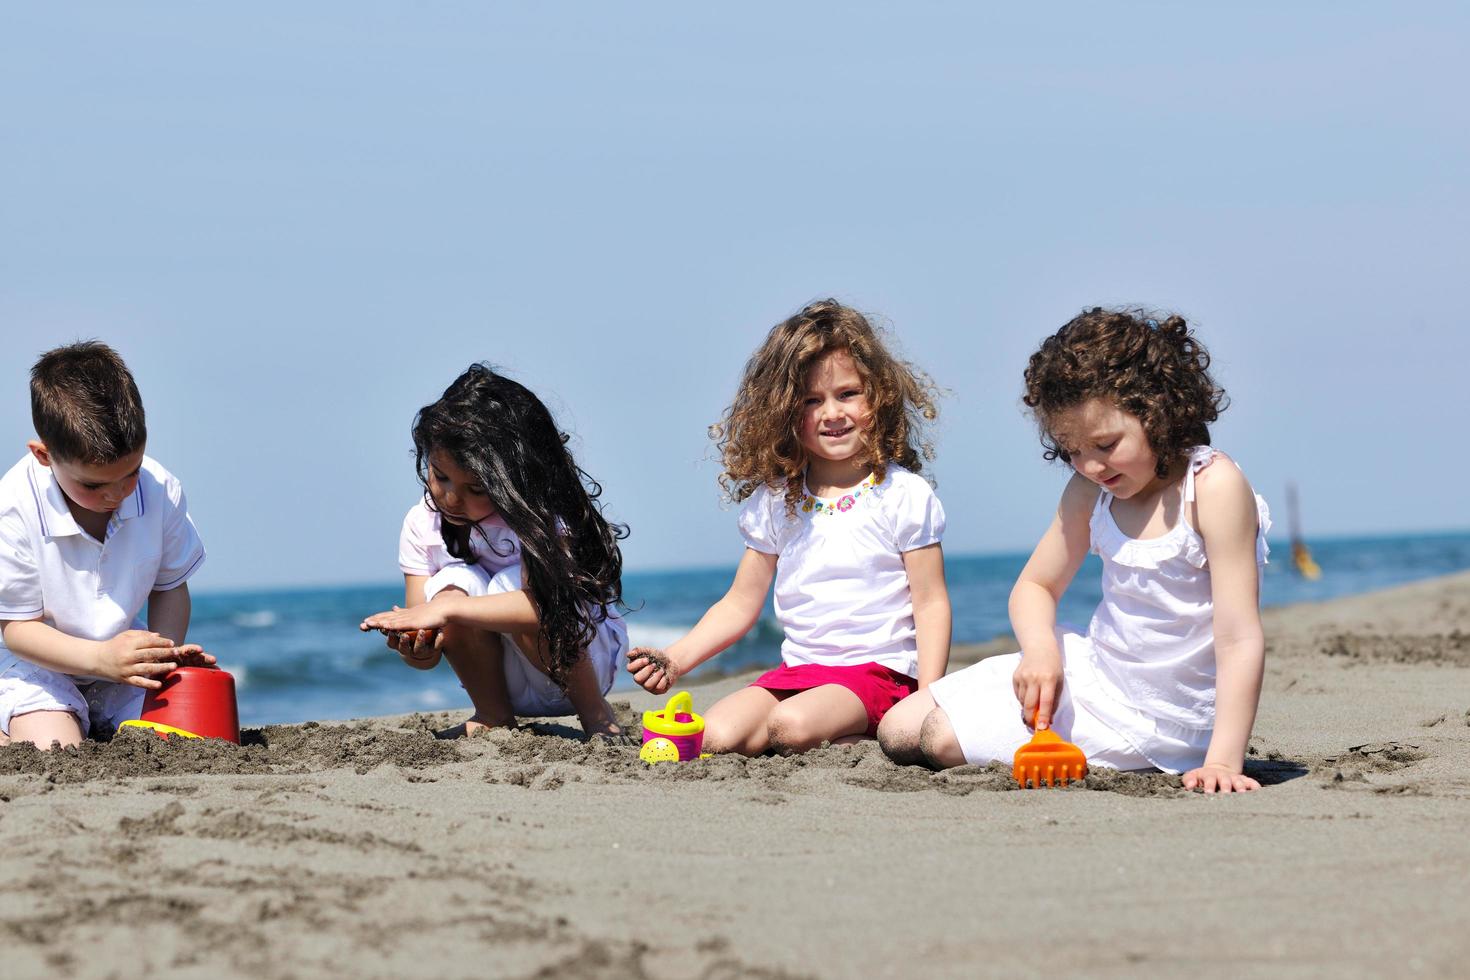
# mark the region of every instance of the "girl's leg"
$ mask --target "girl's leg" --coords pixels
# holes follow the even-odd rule
[[[614,712],[604,696],[591,658],[585,649],[565,678],[567,700],[576,712],[583,730],[587,735],[622,736],[623,731],[616,721]],[[538,631],[511,635],[511,639],[522,652],[531,651],[525,658],[536,670],[547,676],[551,675],[542,638]]]
[[[869,724],[866,708],[860,698],[847,688],[833,683],[789,695],[772,709],[769,716],[768,731],[770,748],[782,755],[798,754],[817,747],[824,741],[834,742],[865,735]]]
[[[927,761],[920,745],[920,736],[926,717],[937,708],[928,690],[916,692],[897,704],[885,714],[878,728],[877,737],[882,749],[894,762],[904,765],[922,765]]]
[[[42,710],[14,716],[11,720],[9,738],[0,733],[0,745],[16,742],[29,742],[44,750],[52,747],[53,743],[58,743],[63,748],[78,745],[84,738],[77,716],[67,711]]]
[[[937,706],[924,717],[919,735],[919,748],[923,760],[937,769],[950,768],[965,764],[967,760],[951,722],[943,708]]]
[[[770,747],[769,729],[771,715],[780,702],[778,695],[767,689],[756,687],[746,687],[717,701],[705,714],[704,750],[713,753],[733,752],[748,756],[760,755]]]
[[[499,635],[487,631],[453,625],[444,627],[442,639],[444,655],[472,701],[475,712],[465,723],[465,734],[469,736],[492,727],[515,727],[516,719],[512,707],[505,674],[503,645]],[[459,588],[445,588],[434,597],[452,592],[463,594]]]

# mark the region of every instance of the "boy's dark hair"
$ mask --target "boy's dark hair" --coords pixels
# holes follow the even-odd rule
[[[1077,316],[1044,341],[1026,367],[1024,403],[1032,410],[1040,428],[1045,458],[1070,462],[1070,454],[1058,441],[1050,426],[1057,414],[1097,397],[1109,402],[1140,420],[1156,459],[1156,474],[1162,479],[1192,446],[1210,444],[1209,427],[1229,403],[1225,393],[1209,374],[1210,356],[1182,316],[1134,309],[1109,310],[1096,307]]]
[[[32,368],[30,386],[33,424],[37,435],[51,455],[62,460],[88,464],[112,463],[143,448],[146,442],[145,412],[134,378],[117,352],[99,341],[83,341],[54,349],[43,354]]]

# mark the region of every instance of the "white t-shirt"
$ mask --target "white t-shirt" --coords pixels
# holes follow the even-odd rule
[[[185,583],[202,564],[206,552],[192,521],[180,482],[153,459],[144,456],[136,490],[117,508],[109,522],[104,541],[98,541],[78,527],[52,471],[28,454],[0,479],[0,620],[40,620],[70,636],[101,642],[132,628],[146,628],[144,614],[151,591],[169,591]],[[8,666],[13,655],[0,651],[0,671]]]
[[[432,576],[448,565],[464,563],[449,553],[441,532],[441,514],[432,511],[422,499],[407,512],[402,525],[399,544],[399,567],[405,575]],[[493,575],[521,561],[520,543],[517,535],[506,526],[502,517],[497,514],[479,523],[478,529],[472,529],[470,539],[473,561],[468,563],[478,565]]]
[[[784,490],[762,486],[743,504],[738,524],[748,548],[778,557],[775,585],[775,611],[785,633],[782,652],[785,664],[861,665],[875,662],[911,677],[917,676],[917,645],[909,583],[902,554],[941,541],[946,519],[938,498],[925,479],[893,464],[881,484],[866,483],[836,500],[804,496],[794,517],[787,517]]]

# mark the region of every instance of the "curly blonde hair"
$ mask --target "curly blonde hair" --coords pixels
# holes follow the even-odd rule
[[[747,362],[735,399],[709,431],[720,452],[723,468],[719,481],[730,501],[740,503],[761,486],[783,487],[788,514],[794,514],[802,496],[803,473],[809,459],[797,435],[809,370],[827,353],[842,350],[850,356],[863,383],[869,412],[863,450],[878,482],[886,477],[886,467],[893,462],[917,474],[933,455],[930,445],[921,440],[924,425],[937,417],[935,388],[930,378],[917,368],[892,356],[876,329],[863,314],[830,298],[810,303],[798,313],[775,326]]]

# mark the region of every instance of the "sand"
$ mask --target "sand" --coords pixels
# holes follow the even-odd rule
[[[0,977],[788,977],[1038,975],[1470,976],[1470,573],[1371,595],[1267,612],[1268,672],[1248,769],[1268,786],[1251,796],[1209,797],[1183,791],[1176,776],[1096,772],[1070,790],[1019,791],[998,767],[933,772],[891,765],[872,744],[821,749],[798,758],[727,759],[646,767],[631,747],[579,741],[575,729],[551,723],[461,741],[435,740],[433,732],[463,719],[459,712],[249,730],[243,744],[166,742],[141,732],[62,753],[0,748]],[[735,677],[693,688],[697,710],[742,682]],[[956,652],[957,663],[1012,648],[1002,641]],[[640,694],[619,708],[630,722],[656,699]]]

